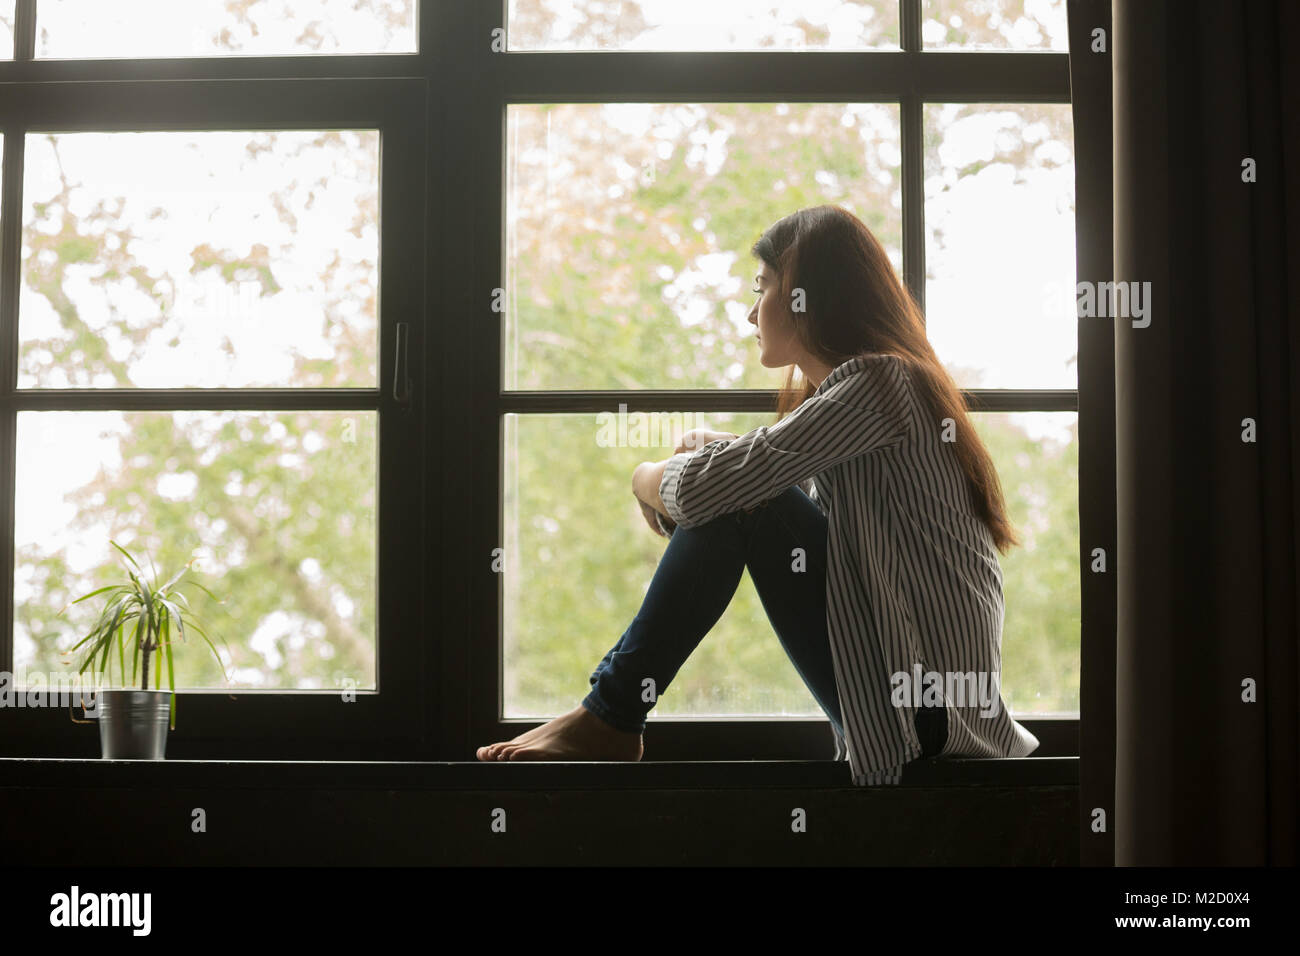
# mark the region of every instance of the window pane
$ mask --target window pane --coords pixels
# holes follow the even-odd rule
[[[696,426],[740,433],[772,421],[772,415],[652,415],[628,413],[622,418],[584,414],[505,416],[504,717],[549,717],[572,708],[587,693],[589,674],[635,616],[666,543],[646,528],[630,489],[630,475],[637,462],[668,457],[682,431]],[[1027,715],[1078,711],[1080,602],[1076,413],[974,414],[974,421],[997,466],[1011,518],[1024,543],[1001,557],[1006,605],[1002,650],[1004,696],[1013,711]],[[660,716],[821,715],[821,711],[786,658],[746,573],[730,606],[675,679],[653,714]]]
[[[1005,615],[1002,646],[1002,693],[1012,712],[1026,715],[1077,714],[1079,707],[1080,645],[1080,600],[1077,413],[1030,413],[973,413],[973,421],[998,470],[1011,521],[1023,542],[999,559],[1004,575]]]
[[[19,387],[376,387],[380,135],[377,130],[293,131],[127,132],[28,135],[24,185]]]
[[[922,0],[922,45],[928,49],[959,50],[997,49],[1068,52],[1068,32],[1066,0]]]
[[[38,0],[37,58],[162,58],[187,57],[406,53],[417,52],[416,0],[162,0],[133,0],[129,3],[94,0]]]
[[[586,0],[508,0],[508,50],[626,50],[659,51],[714,50],[899,49],[898,0],[776,0],[758,5],[750,0],[630,0],[613,4]]]
[[[934,104],[924,108],[925,137],[926,305],[928,336],[960,386],[990,388],[1076,388],[1076,358],[1074,180],[1072,121],[1069,104],[1006,105]]]
[[[149,555],[160,573],[169,577],[192,557],[199,559],[195,580],[226,602],[218,607],[195,586],[185,590],[195,616],[209,635],[225,639],[224,663],[235,687],[318,689],[375,687],[377,416],[372,412],[176,412],[19,412],[17,418],[17,495],[15,513],[15,664],[42,673],[77,669],[60,664],[59,652],[78,642],[103,604],[98,597],[58,613],[69,601],[99,587],[126,581],[123,559],[111,548],[110,539],[124,545],[150,574]],[[175,655],[177,688],[224,688],[221,669],[203,642],[192,634]]]
[[[505,501],[503,661],[504,717],[548,717],[572,709],[589,689],[588,676],[635,616],[667,542],[647,528],[630,490],[630,475],[638,462],[670,456],[683,430],[700,427],[740,434],[773,421],[774,415],[752,414],[624,414],[621,428],[619,416],[585,414],[505,415]],[[813,716],[822,713],[784,653],[746,572],[729,607],[670,685],[650,717],[765,714]]]
[[[0,0],[0,59],[13,59],[15,54],[15,43],[14,32],[16,0]]]
[[[748,316],[757,261],[748,250],[773,222],[805,206],[835,203],[850,209],[872,229],[901,269],[901,194],[898,108],[883,104],[577,104],[508,106],[506,294],[504,381],[508,389],[779,387],[781,372],[761,367]]]

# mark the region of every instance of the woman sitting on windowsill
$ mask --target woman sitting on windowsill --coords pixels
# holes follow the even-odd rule
[[[776,222],[756,243],[758,299],[750,313],[764,367],[790,367],[779,421],[741,436],[696,430],[667,461],[641,463],[633,474],[633,490],[652,529],[670,538],[639,612],[590,677],[591,691],[575,709],[511,740],[478,748],[480,760],[640,760],[645,716],[729,603],[746,567],[788,656],[833,725],[837,760],[847,755],[856,784],[897,783],[905,763],[931,755],[1026,756],[1039,746],[1035,737],[1011,718],[1000,695],[1000,653],[1004,601],[999,553],[1018,543],[1005,511],[998,475],[967,415],[962,395],[928,343],[920,312],[875,237],[857,217],[836,205],[807,208]],[[801,393],[792,387],[796,367],[804,379]]]

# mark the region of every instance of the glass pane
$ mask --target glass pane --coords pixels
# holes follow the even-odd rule
[[[925,139],[926,305],[928,336],[960,386],[990,388],[1076,388],[1077,325],[1075,302],[1074,152],[1071,110],[1069,104],[933,104],[924,108]]]
[[[379,134],[378,130],[293,131],[127,132],[28,135],[24,185],[19,387],[376,387],[379,220]]]
[[[408,53],[417,52],[416,0],[184,0],[136,0],[126,3],[97,0],[38,0],[36,57],[53,59],[132,58]]]
[[[887,104],[732,104],[598,104],[514,105],[508,107],[506,295],[504,381],[507,389],[772,388],[781,385],[781,372],[760,365],[748,316],[757,261],[748,250],[771,224],[803,207],[833,202],[853,211],[876,235],[901,269],[901,194],[898,108]]]
[[[15,43],[14,32],[16,0],[0,0],[0,59],[13,59],[15,54]]]
[[[1068,52],[1068,30],[1066,0],[922,0],[922,42],[926,49],[959,50],[997,49]]]
[[[574,708],[589,689],[588,676],[635,616],[667,542],[648,529],[630,492],[631,472],[640,461],[670,456],[683,431],[698,427],[740,434],[774,420],[774,414],[625,414],[505,415],[505,501],[503,661],[504,717],[549,717]],[[784,653],[746,572],[731,604],[670,685],[650,717],[728,715],[818,715],[822,713]]]
[[[771,0],[760,5],[748,0],[626,0],[617,4],[594,0],[508,0],[508,50],[629,50],[652,51],[726,50],[858,50],[899,48],[898,0]]]
[[[1004,574],[1005,615],[1002,646],[1002,694],[1012,712],[1024,715],[1066,714],[1077,716],[1079,705],[1080,647],[1080,598],[1077,413],[974,413],[972,419],[998,470],[1011,521],[1023,542],[999,559]]]
[[[627,414],[623,415],[505,415],[504,717],[550,717],[572,708],[590,689],[586,678],[636,614],[666,543],[647,529],[629,489],[631,471],[640,461],[666,458],[684,429],[699,427],[740,433],[773,421],[770,415]],[[1024,543],[1001,558],[1006,606],[1002,651],[1004,696],[1013,711],[1025,714],[1078,713],[1080,601],[1076,413],[975,414],[974,422],[998,469],[1010,516]],[[821,711],[786,658],[746,572],[729,608],[679,673],[653,714],[658,716],[821,715]]]
[[[193,633],[174,653],[176,688],[368,689],[375,684],[377,423],[374,412],[175,412],[19,412],[17,416],[17,495],[15,513],[15,665],[42,673],[77,670],[62,664],[59,652],[77,643],[103,605],[97,597],[58,613],[72,600],[99,587],[126,582],[125,561],[111,548],[110,539],[126,547],[152,577],[148,556],[165,580],[194,556],[198,567],[192,577],[226,603],[217,605],[195,586],[184,589],[195,617],[221,650],[230,686],[209,649]]]

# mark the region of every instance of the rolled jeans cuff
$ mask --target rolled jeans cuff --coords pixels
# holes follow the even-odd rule
[[[629,725],[627,721],[618,718],[610,709],[597,695],[594,688],[581,702],[582,706],[594,714],[603,721],[621,732],[639,734],[643,733],[645,725],[644,719]]]

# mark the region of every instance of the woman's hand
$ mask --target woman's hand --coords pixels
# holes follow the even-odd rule
[[[732,433],[710,431],[706,429],[694,429],[684,433],[674,452],[676,454],[692,452],[698,450],[709,443],[721,439],[734,439],[740,437]]]
[[[657,535],[665,537],[668,536],[661,528],[657,519],[657,512],[647,504],[638,498],[637,501],[644,519],[649,526]]]
[[[669,517],[659,494],[659,486],[662,481],[667,460],[659,462],[643,462],[634,469],[632,484],[634,494],[643,507],[663,515]]]

